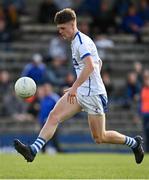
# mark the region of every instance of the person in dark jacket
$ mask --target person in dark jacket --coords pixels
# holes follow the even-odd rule
[[[137,42],[141,42],[141,32],[143,25],[144,27],[144,22],[143,20],[138,14],[136,7],[133,5],[131,6],[130,6],[128,10],[128,14],[123,18],[122,23],[122,30],[123,28],[124,32],[134,34],[136,37]]]
[[[52,1],[54,0],[45,0],[40,4],[39,11],[38,19],[40,23],[46,23],[53,22],[54,20],[55,13],[56,13],[58,9],[57,5]]]

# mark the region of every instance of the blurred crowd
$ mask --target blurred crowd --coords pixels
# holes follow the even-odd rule
[[[23,0],[2,0],[0,3],[0,42],[3,43],[9,43],[16,39],[18,35],[19,25],[20,27],[19,20],[20,16],[25,13],[25,1]]]
[[[110,0],[112,1],[104,0],[75,0],[77,1],[69,0],[62,0],[64,1],[56,0],[42,0],[40,4],[36,13],[33,18],[39,23],[45,24],[46,23],[53,23],[54,16],[57,11],[63,8],[72,7],[76,12],[78,16],[85,17],[86,21],[85,23],[88,23],[90,28],[90,34],[121,33],[127,33],[134,34],[137,42],[141,42],[141,35],[143,27],[149,24],[149,0]],[[3,0],[0,4],[0,42],[9,42],[16,38],[15,34],[15,30],[19,30],[19,19],[22,14],[31,14],[27,10],[26,6],[26,1],[22,0]],[[89,17],[89,21],[87,17]]]
[[[88,22],[91,30],[90,34],[109,33],[128,33],[133,34],[136,36],[136,40],[137,42],[141,42],[141,34],[142,28],[148,24],[149,22],[149,1],[147,0],[113,0],[109,1],[107,0],[78,0],[74,2],[75,1],[68,1],[66,0],[62,2],[58,0],[45,0],[40,4],[38,14],[38,21],[41,23],[49,23],[49,20],[52,24],[55,13],[58,12],[56,11],[65,7],[70,7],[74,8],[77,13],[78,16],[90,17],[90,22]]]

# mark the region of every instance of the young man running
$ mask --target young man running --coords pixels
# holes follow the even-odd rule
[[[86,35],[80,32],[77,27],[77,20],[75,12],[71,8],[66,8],[56,13],[55,18],[55,22],[57,25],[58,30],[61,36],[65,39],[71,41],[72,56],[73,64],[77,74],[77,78],[71,88],[67,89],[64,94],[57,103],[52,111],[49,115],[47,120],[44,126],[41,130],[38,137],[33,144],[29,146],[24,144],[17,139],[14,142],[15,149],[29,162],[33,161],[36,155],[42,148],[53,136],[59,123],[63,122],[66,119],[68,119],[77,113],[83,110],[88,113],[88,120],[92,136],[96,143],[100,143],[123,144],[129,146],[132,150],[134,152],[136,163],[141,163],[143,159],[144,155],[142,144],[142,136],[137,136],[133,138],[119,133],[115,131],[106,130],[105,123],[105,114],[107,106],[107,94],[100,73],[102,65],[102,62],[98,55],[96,47],[93,41]]]

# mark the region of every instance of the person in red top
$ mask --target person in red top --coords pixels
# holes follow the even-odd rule
[[[149,71],[145,71],[144,74],[144,84],[141,91],[140,96],[140,102],[141,100],[140,108],[141,114],[143,121],[143,127],[145,139],[146,152],[149,152]]]

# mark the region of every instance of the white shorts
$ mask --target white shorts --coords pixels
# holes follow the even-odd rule
[[[108,100],[106,95],[102,94],[90,96],[86,96],[79,94],[77,94],[77,98],[78,102],[81,106],[83,109],[83,110],[89,114],[105,114],[103,113],[107,112],[107,106]]]

